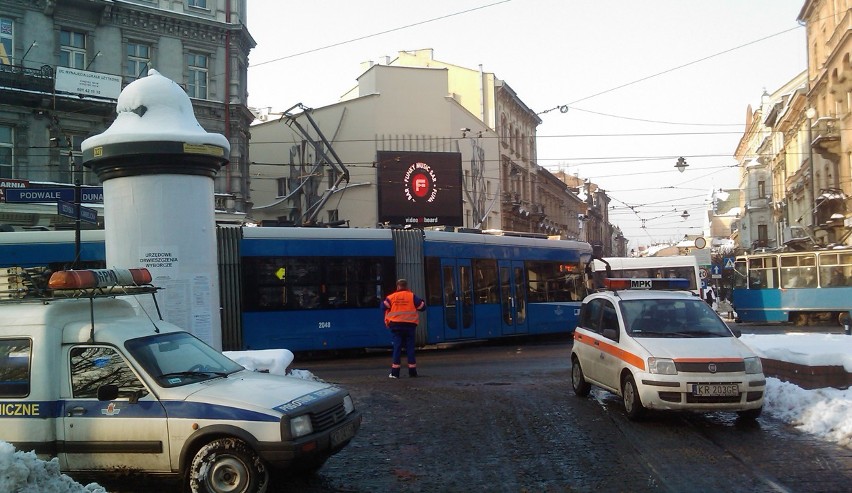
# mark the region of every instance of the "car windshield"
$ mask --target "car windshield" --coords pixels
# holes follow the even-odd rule
[[[210,379],[223,377],[244,369],[241,365],[233,361],[195,337],[186,332],[176,332],[129,340],[124,344],[127,349],[145,370],[150,375],[163,387],[175,387]]]
[[[654,299],[622,300],[620,304],[627,332],[634,337],[665,337],[669,338],[724,337],[733,337],[732,333],[725,324],[705,302],[697,299]]]

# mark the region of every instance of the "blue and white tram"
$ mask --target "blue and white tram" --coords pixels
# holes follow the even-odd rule
[[[739,322],[792,322],[803,325],[819,321],[840,321],[852,308],[852,249],[834,249],[830,250],[755,254],[736,258],[733,303]]]
[[[36,267],[46,267],[56,270],[70,269],[73,263],[78,268],[95,268],[102,267],[105,260],[104,235],[104,230],[82,230],[80,236],[80,255],[76,260],[75,231],[36,231],[4,232],[0,233],[0,267],[16,266],[25,268]]]
[[[474,339],[489,339],[528,334],[569,333],[575,328],[579,308],[585,293],[584,272],[592,254],[590,245],[581,242],[477,233],[374,229],[221,227],[217,228],[222,312],[223,347],[228,350],[282,348],[298,351],[384,347],[390,345],[379,302],[394,289],[396,278],[405,277],[414,291],[427,301],[427,309],[416,334],[419,345]],[[66,268],[74,259],[74,232],[0,233],[0,266]],[[80,266],[102,268],[105,256],[103,231],[83,231]]]
[[[296,351],[388,346],[388,338],[379,306],[383,297],[393,291],[396,278],[405,277],[414,291],[427,301],[427,309],[417,333],[417,343],[423,345],[470,339],[489,339],[522,334],[568,333],[575,327],[577,313],[585,291],[583,272],[591,256],[591,246],[579,242],[471,233],[405,230],[282,228],[242,228],[239,253],[242,272],[242,349],[257,349],[283,347]]]

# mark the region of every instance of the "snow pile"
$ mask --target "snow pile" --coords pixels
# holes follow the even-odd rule
[[[805,390],[793,384],[774,378],[768,378],[764,407],[765,411],[803,431],[848,448],[852,449],[852,390],[848,389],[843,390],[828,388]]]
[[[0,441],[0,492],[33,493],[48,493],[107,492],[104,488],[95,483],[84,486],[60,472],[57,458],[48,461],[39,460],[35,453],[16,451],[14,447],[8,443]]]
[[[759,356],[766,359],[770,359],[808,366],[843,366],[846,372],[852,373],[852,337],[840,334],[794,333],[765,335],[743,334],[740,340],[747,345]]]
[[[848,448],[852,448],[852,390],[828,388],[805,390],[793,384],[768,377],[764,407],[765,411],[805,432],[810,433]],[[852,336],[837,334],[801,333],[788,333],[766,335],[744,334],[740,339],[761,357],[809,366],[843,366],[846,372],[852,372]]]

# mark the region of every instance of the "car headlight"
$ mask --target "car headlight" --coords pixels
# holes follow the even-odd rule
[[[745,369],[746,374],[755,374],[762,373],[762,365],[761,361],[759,357],[750,357],[744,359],[744,363]]]
[[[675,375],[677,374],[676,366],[673,360],[668,358],[660,358],[650,357],[648,360],[648,364],[649,372],[654,374]]]
[[[313,432],[310,416],[306,414],[290,419],[290,431],[291,437],[296,438],[309,434]]]
[[[344,409],[346,414],[348,415],[354,411],[354,404],[350,396],[346,395],[343,400]]]

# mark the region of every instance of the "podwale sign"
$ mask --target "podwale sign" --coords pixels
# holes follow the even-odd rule
[[[394,225],[408,225],[417,227],[438,226],[462,226],[462,187],[461,154],[450,152],[421,152],[377,151],[379,222]]]

